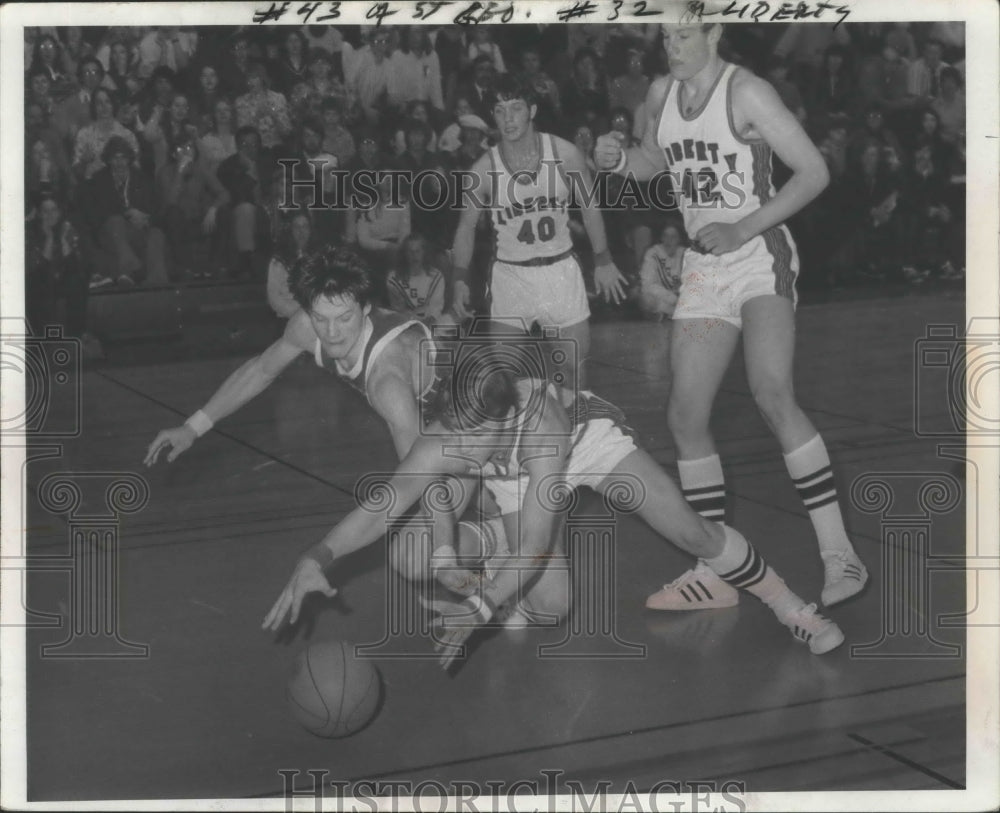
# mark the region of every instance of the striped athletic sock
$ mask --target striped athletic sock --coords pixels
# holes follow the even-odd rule
[[[716,454],[695,460],[677,460],[683,496],[695,511],[706,519],[720,523],[725,522],[725,495],[724,476],[719,456]]]
[[[846,533],[829,456],[821,436],[816,436],[792,452],[784,455],[787,468],[813,523],[821,552],[848,551],[853,549]]]
[[[783,619],[805,606],[805,602],[792,592],[750,543],[735,529],[724,525],[725,543],[722,551],[717,557],[703,560],[717,575],[735,588],[747,590],[771,608],[779,619]]]

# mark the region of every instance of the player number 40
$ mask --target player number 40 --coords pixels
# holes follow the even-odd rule
[[[544,216],[537,221],[537,239],[543,242],[551,240],[555,235],[555,224],[553,218],[549,216]],[[534,229],[534,224],[532,220],[526,220],[520,229],[517,236],[518,241],[528,245],[534,244],[536,240],[536,235]]]

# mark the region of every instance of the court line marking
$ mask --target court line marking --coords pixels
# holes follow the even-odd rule
[[[488,753],[439,762],[407,766],[380,773],[369,774],[352,777],[345,780],[350,783],[457,766],[505,757],[518,756],[560,748],[596,743],[636,735],[662,733],[678,728],[699,724],[724,722],[758,714],[819,705],[827,703],[875,696],[886,693],[944,683],[964,682],[966,675],[965,671],[961,673],[907,683],[881,687],[853,693],[805,700],[793,703],[783,703],[726,714],[608,733],[516,749]],[[285,791],[271,792],[249,795],[242,798],[272,798],[285,796]]]
[[[928,776],[945,785],[957,790],[965,790],[966,786],[955,781],[894,751],[888,747],[880,745],[862,736],[849,732],[847,737],[863,745],[869,750],[874,751]]]

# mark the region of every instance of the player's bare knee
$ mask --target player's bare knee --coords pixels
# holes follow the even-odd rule
[[[713,558],[721,552],[725,539],[724,532],[718,524],[696,515],[671,537],[676,544],[687,552],[700,558]]]
[[[773,427],[780,426],[787,422],[795,413],[798,409],[792,388],[789,383],[781,381],[770,381],[755,385],[752,392],[754,400],[763,417]]]

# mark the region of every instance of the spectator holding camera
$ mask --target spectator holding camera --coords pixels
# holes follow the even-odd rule
[[[108,266],[119,286],[132,286],[138,279],[153,285],[167,283],[164,236],[153,220],[157,210],[154,188],[134,166],[135,149],[125,138],[113,134],[102,151],[101,160],[104,167],[92,175],[85,193],[87,202],[86,214],[90,217],[92,232],[96,235],[99,246],[107,256]]]
[[[228,194],[214,175],[208,172],[199,158],[198,145],[193,132],[184,132],[174,140],[169,161],[157,172],[156,183],[158,205],[164,230],[173,255],[173,263],[176,277],[191,278],[195,271],[195,248],[202,236],[211,234],[215,229],[218,211],[228,202]]]

